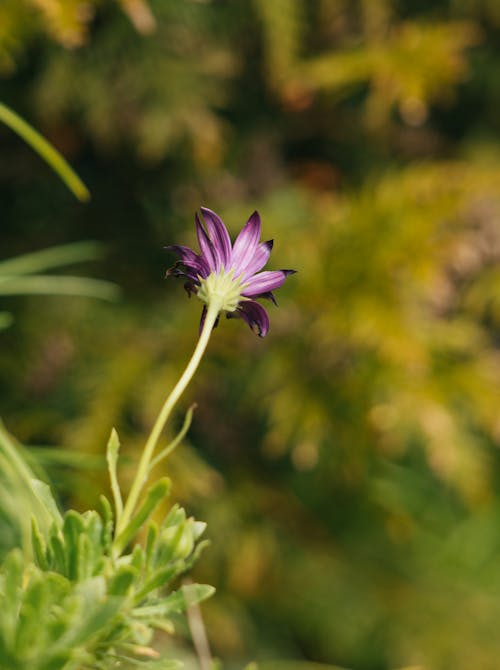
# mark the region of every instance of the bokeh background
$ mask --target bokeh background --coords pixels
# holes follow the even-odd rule
[[[162,249],[169,243],[195,244],[193,213],[202,204],[219,212],[234,235],[255,208],[262,214],[265,239],[276,238],[270,268],[292,267],[300,271],[280,290],[268,337],[260,341],[239,321],[224,321],[214,334],[209,351],[169,430],[174,434],[189,403],[199,403],[189,437],[164,467],[174,482],[174,498],[209,525],[210,546],[193,577],[217,586],[217,594],[203,609],[213,652],[234,669],[255,658],[268,668],[297,668],[280,662],[310,662],[357,670],[499,668],[500,556],[500,6],[497,0],[3,0],[0,6],[0,97],[57,145],[91,189],[91,202],[79,204],[46,165],[7,128],[0,128],[1,258],[86,239],[100,241],[106,256],[70,271],[116,282],[122,289],[117,303],[72,297],[2,298],[1,309],[13,312],[14,324],[0,333],[0,411],[9,429],[35,453],[58,488],[62,505],[92,506],[107,485],[103,454],[111,425],[117,426],[124,448],[123,480],[130,478],[135,458],[166,392],[174,382],[196,341],[200,304],[185,297],[181,282],[163,279],[174,258]]]

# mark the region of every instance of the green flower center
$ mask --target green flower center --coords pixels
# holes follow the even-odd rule
[[[241,294],[244,285],[241,281],[240,277],[234,279],[234,268],[227,272],[223,268],[217,273],[212,273],[205,279],[200,277],[200,286],[197,293],[198,298],[199,298],[208,305],[215,302],[221,305],[219,309],[229,312],[235,311],[241,301],[246,299]]]

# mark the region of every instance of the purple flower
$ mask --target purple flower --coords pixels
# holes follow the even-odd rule
[[[172,245],[165,248],[176,253],[180,258],[171,269],[167,270],[167,276],[176,276],[186,278],[185,287],[189,295],[196,294],[204,303],[200,328],[203,326],[208,304],[215,304],[219,311],[225,311],[228,317],[240,317],[263,338],[269,330],[269,319],[266,309],[255,300],[259,298],[266,298],[277,304],[272,292],[282,285],[289,274],[294,274],[294,270],[261,271],[268,261],[274,241],[260,242],[261,222],[258,212],[252,214],[232,245],[227,229],[218,215],[209,209],[201,207],[204,225],[196,213],[195,218],[197,235],[201,253],[197,253],[188,247],[177,245]]]

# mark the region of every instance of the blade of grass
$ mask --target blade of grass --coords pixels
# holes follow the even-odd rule
[[[102,247],[99,243],[93,242],[78,242],[73,244],[60,245],[34,252],[25,254],[12,258],[0,262],[0,275],[24,275],[33,273],[84,261],[94,260],[102,255]]]
[[[29,276],[14,276],[0,277],[0,295],[24,295],[28,294],[39,295],[68,295],[99,298],[112,301],[118,299],[119,289],[115,284],[102,280],[72,276],[58,276],[33,275]]]
[[[78,200],[84,202],[90,200],[90,192],[82,181],[59,152],[39,133],[12,110],[2,103],[0,103],[0,121],[3,121],[7,126],[21,137],[25,142],[31,146],[38,155],[46,161],[59,176]]]

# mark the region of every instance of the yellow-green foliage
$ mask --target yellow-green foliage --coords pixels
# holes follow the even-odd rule
[[[102,454],[111,425],[116,424],[126,448],[122,476],[133,473],[135,458],[160,404],[188,358],[196,339],[201,302],[187,299],[180,284],[162,277],[173,259],[160,249],[170,243],[197,245],[191,219],[198,205],[211,206],[235,233],[256,207],[262,215],[264,239],[276,238],[270,268],[297,268],[278,296],[280,309],[270,305],[271,333],[261,342],[240,322],[220,320],[199,375],[182,402],[198,402],[188,440],[165,466],[174,483],[174,496],[208,523],[212,546],[200,564],[198,580],[216,585],[219,593],[206,608],[207,627],[217,653],[230,659],[287,658],[362,669],[407,667],[497,670],[500,647],[494,627],[500,613],[498,450],[499,439],[500,197],[498,2],[445,0],[433,3],[381,0],[245,0],[239,3],[151,0],[150,34],[139,34],[114,3],[101,1],[76,29],[80,46],[68,49],[40,2],[26,13],[16,1],[0,6],[0,46],[7,103],[29,116],[68,156],[94,194],[87,209],[65,199],[21,153],[16,139],[2,135],[2,255],[13,256],[46,246],[99,237],[110,251],[95,273],[123,285],[124,302],[110,307],[76,300],[39,297],[0,306],[17,317],[0,342],[0,391],[6,424],[27,443],[66,445],[73,453]],[[65,495],[81,506],[91,504],[107,478],[104,470],[80,472],[59,468],[53,471]],[[168,430],[172,436],[182,420],[179,413]]]
[[[28,33],[44,32],[65,47],[74,48],[82,46],[88,38],[89,27],[100,3],[96,0],[7,0],[0,10],[0,52],[4,52],[3,67],[13,67],[12,59]],[[146,0],[116,0],[116,2],[107,2],[107,5],[118,4],[128,16],[132,23],[139,32],[147,34],[155,29],[155,21],[148,4]]]

